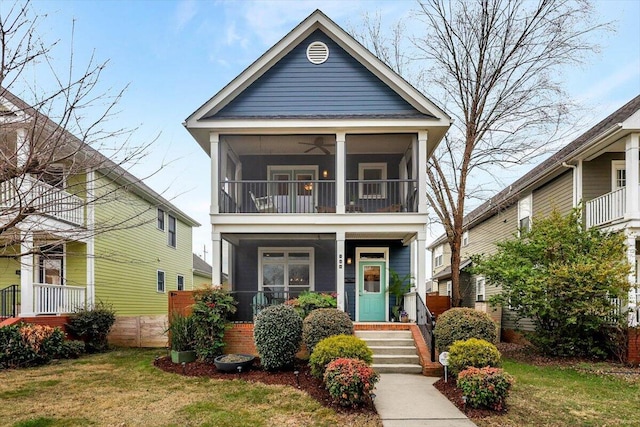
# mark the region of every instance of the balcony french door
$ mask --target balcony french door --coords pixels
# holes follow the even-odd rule
[[[317,178],[318,171],[317,167],[311,166],[269,166],[268,171],[269,180],[273,183],[268,187],[269,194],[273,199],[280,213],[305,213],[314,212],[314,208],[317,204],[316,200],[317,196],[314,187],[314,182]]]

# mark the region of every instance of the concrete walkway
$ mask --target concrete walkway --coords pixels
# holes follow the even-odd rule
[[[432,385],[439,379],[415,374],[384,374],[380,375],[380,380],[376,387],[375,406],[382,420],[384,427],[429,427],[433,426],[444,427],[465,427],[476,426],[465,415]]]

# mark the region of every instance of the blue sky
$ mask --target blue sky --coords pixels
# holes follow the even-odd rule
[[[56,49],[62,59],[70,51],[71,23],[75,20],[74,54],[76,62],[83,63],[93,51],[97,60],[110,60],[102,76],[101,89],[129,87],[119,107],[120,114],[106,126],[137,128],[132,141],[142,143],[158,138],[144,162],[133,167],[133,173],[143,177],[163,163],[169,164],[147,182],[204,226],[194,230],[194,252],[201,254],[205,243],[210,255],[210,228],[208,224],[209,196],[209,159],[182,126],[183,120],[223,87],[315,9],[319,8],[344,28],[358,24],[363,13],[379,11],[385,24],[405,18],[410,30],[417,29],[410,18],[415,1],[342,0],[338,1],[221,1],[56,1],[46,0],[32,3],[36,12],[49,15],[39,28],[40,35],[47,40],[61,40]],[[617,31],[600,40],[603,49],[587,66],[570,70],[565,75],[568,91],[586,107],[588,124],[594,124],[640,92],[640,0],[601,0],[594,3],[603,20],[616,22]],[[506,172],[507,182],[517,178],[525,169]]]

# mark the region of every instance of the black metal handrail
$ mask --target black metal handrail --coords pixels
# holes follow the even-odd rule
[[[418,293],[416,300],[416,309],[417,325],[425,341],[430,349],[430,354],[431,362],[435,362],[435,337],[434,333],[435,323],[435,319]]]
[[[18,297],[20,293],[20,285],[11,285],[0,290],[0,319],[10,318],[13,317],[17,317],[18,313]]]

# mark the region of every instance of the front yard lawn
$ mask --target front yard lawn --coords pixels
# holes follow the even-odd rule
[[[552,363],[540,366],[524,361],[506,359],[503,364],[504,369],[515,377],[516,382],[507,401],[508,414],[472,420],[480,426],[640,426],[640,371],[615,364],[578,362],[568,363]]]
[[[372,415],[356,414],[338,414],[320,404],[304,393],[291,387],[259,384],[236,380],[215,380],[207,378],[187,377],[164,372],[152,366],[153,358],[164,353],[158,350],[121,349],[104,354],[89,356],[76,360],[65,360],[42,367],[18,370],[0,371],[0,425],[13,427],[110,425],[181,426],[299,426],[380,426],[380,419]]]

